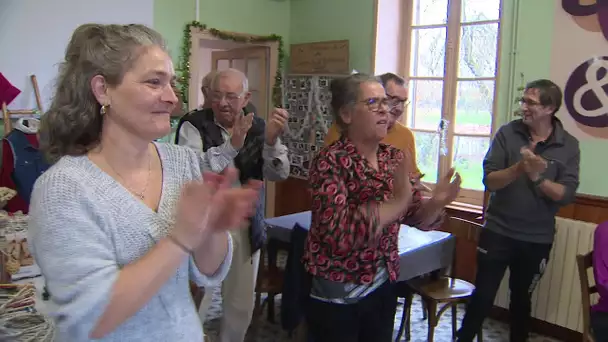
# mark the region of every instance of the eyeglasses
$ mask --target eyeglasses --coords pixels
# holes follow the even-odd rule
[[[533,100],[522,97],[522,98],[519,99],[518,102],[520,106],[526,105],[529,107],[540,105],[540,103]]]
[[[358,102],[360,102],[366,104],[366,105],[370,111],[377,112],[382,108],[380,107],[386,107],[386,109],[392,108],[391,107],[391,101],[387,98],[369,98]]]
[[[392,108],[403,108],[409,104],[410,102],[408,98],[403,99],[396,96],[391,95],[387,94],[387,98],[389,101],[389,107]]]
[[[215,91],[210,94],[211,101],[220,102],[224,99],[228,102],[233,103],[238,101],[242,96],[242,94],[215,92]]]

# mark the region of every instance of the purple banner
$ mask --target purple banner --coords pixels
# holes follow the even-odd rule
[[[596,0],[595,4],[584,5],[580,4],[580,0],[562,0],[562,6],[565,11],[571,15],[579,17],[584,16],[588,16],[592,15],[597,14],[598,20],[604,37],[608,40],[608,0]]]

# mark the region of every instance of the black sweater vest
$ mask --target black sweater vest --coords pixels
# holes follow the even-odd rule
[[[252,126],[248,132],[242,148],[234,159],[234,165],[239,171],[239,179],[241,184],[245,184],[249,179],[263,180],[263,159],[262,152],[265,142],[265,121],[258,116],[254,116]],[[178,123],[177,131],[178,133],[184,122],[188,122],[194,126],[201,134],[203,149],[205,153],[209,148],[219,146],[225,143],[222,133],[222,129],[215,123],[213,109],[203,109],[190,112],[183,116]],[[251,219],[250,234],[251,249],[253,253],[260,249],[263,245],[265,241],[264,208],[264,198],[262,189],[261,203],[257,206],[256,215]],[[179,145],[179,134],[176,134],[175,141]]]

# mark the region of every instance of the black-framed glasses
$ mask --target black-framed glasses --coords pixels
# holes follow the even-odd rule
[[[367,106],[370,111],[377,112],[383,107],[387,109],[391,108],[390,100],[387,98],[379,98],[375,97],[373,98],[369,98],[358,102],[364,103]]]
[[[241,94],[231,93],[225,93],[214,91],[210,94],[211,101],[220,102],[224,99],[228,102],[229,102],[233,103],[239,100],[242,96]]]

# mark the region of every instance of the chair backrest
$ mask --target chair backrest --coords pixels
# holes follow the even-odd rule
[[[449,229],[452,235],[458,238],[473,242],[477,242],[483,225],[479,223],[462,219],[455,217],[449,217],[448,221]]]
[[[588,269],[593,267],[593,251],[583,255],[577,255],[576,258],[581,288],[583,319],[584,328],[583,335],[583,342],[593,341],[592,335],[590,331],[590,319],[591,297],[592,294],[597,293],[596,285],[590,286],[588,273]]]
[[[459,250],[458,245],[463,243],[467,246],[466,251],[470,249],[468,246],[476,246],[482,229],[483,229],[483,225],[479,223],[455,217],[449,217],[447,220],[448,230],[456,239],[456,244],[453,252],[452,263],[449,274],[452,276],[456,276],[458,274],[466,271],[457,267],[458,252]],[[474,278],[474,273],[466,276],[461,274],[466,280],[469,276]],[[466,259],[470,255],[459,255]]]

